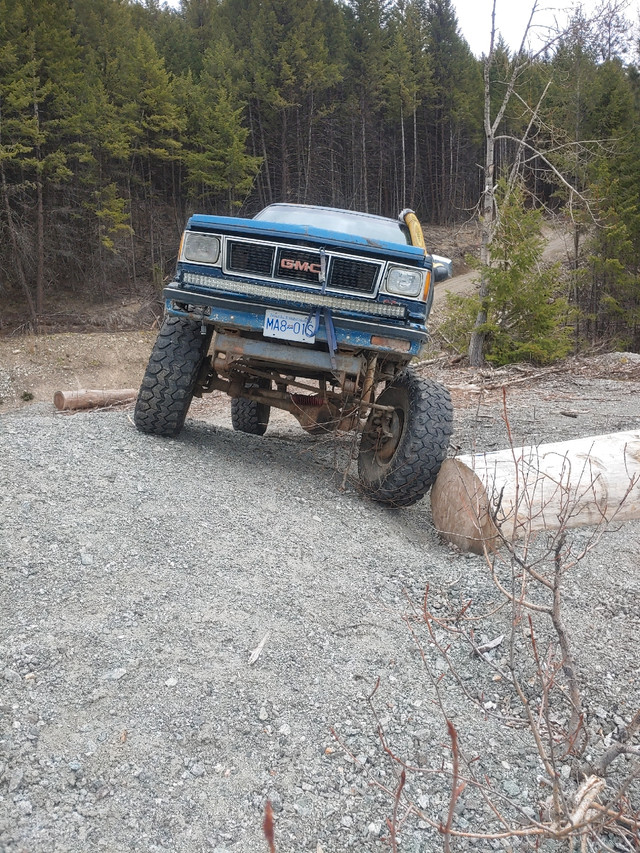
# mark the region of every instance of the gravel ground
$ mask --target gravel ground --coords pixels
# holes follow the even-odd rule
[[[541,765],[529,733],[512,723],[519,713],[491,666],[503,663],[500,647],[481,657],[453,648],[460,683],[449,677],[415,614],[427,587],[434,612],[444,614],[470,600],[475,615],[499,600],[482,557],[461,555],[441,542],[430,525],[429,499],[399,512],[365,501],[346,471],[350,439],[313,440],[285,417],[275,417],[264,439],[231,431],[227,404],[215,399],[196,404],[179,440],[161,440],[137,433],[128,410],[59,414],[43,402],[0,416],[2,511],[0,518],[0,852],[67,853],[171,850],[251,853],[268,849],[260,828],[267,798],[274,806],[277,853],[390,850],[388,826],[400,770],[381,746],[380,725],[391,751],[411,764],[398,815],[408,797],[433,821],[445,819],[449,804],[447,727],[436,701],[439,694],[479,775],[488,774],[504,811],[518,821],[536,816],[549,790],[540,784]],[[559,373],[479,375],[434,366],[431,371],[452,387],[457,419],[453,443],[464,451],[505,446],[501,390],[489,386],[508,380],[510,423],[518,441],[548,441],[639,427],[640,379],[635,361],[616,359]],[[565,615],[576,649],[594,755],[611,740],[640,704],[638,668],[640,521],[613,528],[567,578]],[[405,853],[442,849],[442,839],[415,813],[401,825],[396,848]],[[461,831],[488,826],[486,806],[469,790],[456,805],[454,826]],[[526,849],[526,841],[456,841],[454,849]],[[477,627],[480,641],[494,639],[510,625],[502,611]],[[463,692],[479,697],[486,713],[478,713]],[[576,547],[586,543],[591,530],[575,531]],[[251,654],[263,640],[262,652],[252,664]],[[568,766],[561,771],[569,792]]]

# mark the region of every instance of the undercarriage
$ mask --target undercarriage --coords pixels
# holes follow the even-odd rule
[[[333,353],[313,347],[290,346],[218,330],[191,319],[166,316],[144,377],[135,412],[136,426],[144,432],[172,437],[181,432],[192,398],[217,390],[231,397],[231,418],[233,429],[262,437],[266,431],[271,408],[279,408],[292,414],[307,432],[314,435],[355,430],[359,434],[358,473],[362,490],[374,499],[392,506],[408,506],[423,497],[434,481],[446,452],[452,428],[452,409],[448,392],[439,384],[419,376],[406,362],[394,354],[338,349]]]

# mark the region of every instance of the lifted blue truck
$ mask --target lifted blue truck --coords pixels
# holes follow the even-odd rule
[[[450,274],[450,261],[427,253],[421,227],[413,211],[403,211],[397,220],[339,209],[295,204],[272,204],[252,219],[202,215],[191,216],[181,241],[175,279],[164,289],[165,319],[153,349],[136,404],[135,424],[144,433],[174,437],[181,431],[193,396],[217,390],[231,396],[231,419],[234,429],[263,436],[272,406],[289,411],[311,434],[355,430],[361,433],[357,468],[362,489],[373,499],[391,506],[408,506],[422,498],[433,483],[447,451],[453,418],[450,396],[442,385],[418,376],[409,363],[423,351],[435,283]]]

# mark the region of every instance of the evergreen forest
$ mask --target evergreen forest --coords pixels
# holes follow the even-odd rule
[[[180,233],[191,212],[251,216],[268,203],[283,200],[352,208],[395,217],[402,208],[413,207],[424,224],[453,225],[479,215],[485,177],[485,65],[462,38],[451,0],[182,0],[177,10],[155,0],[0,0],[0,305],[0,332],[7,306],[17,306],[25,326],[37,327],[63,297],[100,301],[131,293],[159,293],[174,266]],[[540,52],[522,57],[498,40],[492,52],[489,79],[493,111],[497,111],[515,62],[520,69],[495,141],[495,179],[517,173],[523,209],[565,215],[576,237],[573,268],[557,278],[564,302],[572,307],[572,341],[594,345],[598,340],[640,351],[640,67],[623,4],[603,0],[597,18],[587,19],[578,6],[567,29]]]

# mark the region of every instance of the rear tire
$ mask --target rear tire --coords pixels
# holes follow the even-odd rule
[[[376,400],[378,404],[395,407],[387,430],[383,429],[380,414],[372,410],[363,431],[358,458],[358,471],[363,489],[374,500],[392,506],[409,506],[421,499],[433,484],[446,455],[453,426],[453,409],[448,391],[438,383],[418,377],[411,368],[405,368],[382,392]]]
[[[192,398],[196,381],[210,342],[212,331],[202,334],[201,324],[181,317],[166,316],[152,351],[137,399],[134,416],[135,425],[141,432],[167,437],[176,437],[183,427]]]
[[[267,404],[258,402],[244,397],[238,397],[231,400],[231,413],[232,425],[234,430],[260,436],[265,435],[270,416],[271,407]],[[256,378],[246,381],[244,388],[262,388],[267,389],[271,388],[270,380],[262,378]]]

